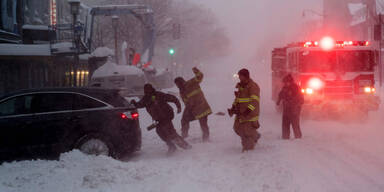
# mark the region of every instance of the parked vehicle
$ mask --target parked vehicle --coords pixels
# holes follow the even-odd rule
[[[138,120],[138,113],[135,107],[131,106],[121,95],[120,97],[118,90],[114,90],[90,88],[43,88],[45,89],[26,90],[7,95],[0,98],[0,161],[6,161],[41,158],[58,158],[60,154],[74,149],[78,149],[84,153],[98,155],[102,154],[111,156],[115,158],[121,158],[141,149],[141,133]]]

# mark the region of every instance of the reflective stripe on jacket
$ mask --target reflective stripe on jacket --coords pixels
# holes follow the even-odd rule
[[[234,104],[238,110],[239,110],[240,114],[238,114],[236,118],[239,119],[240,123],[247,122],[254,122],[259,120],[260,107],[259,102],[260,104],[260,89],[258,85],[251,78],[248,83],[246,85],[242,85],[238,84],[237,86],[238,90]],[[244,114],[247,110],[251,112],[249,114],[245,116]]]
[[[196,74],[195,72],[195,77],[187,81],[183,90],[181,90],[180,95],[186,107],[185,110],[191,110],[191,111],[194,116],[196,120],[209,115],[213,113],[208,103],[200,86],[200,82],[201,83],[203,79],[203,75],[199,70]]]

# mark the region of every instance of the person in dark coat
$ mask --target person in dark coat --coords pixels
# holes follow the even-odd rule
[[[302,133],[300,127],[300,116],[302,104],[304,103],[304,98],[302,94],[298,85],[294,81],[293,77],[290,74],[283,78],[284,86],[280,92],[278,98],[277,105],[280,105],[281,100],[283,103],[283,107],[282,130],[282,139],[290,139],[290,126],[292,125],[293,130],[295,138],[302,138]]]
[[[173,125],[172,121],[174,116],[173,108],[167,103],[169,102],[174,103],[177,107],[177,112],[180,113],[181,111],[181,105],[176,96],[168,94],[163,93],[155,90],[151,84],[146,84],[144,87],[144,96],[139,102],[131,101],[137,108],[145,108],[155,122],[156,131],[159,136],[168,146],[168,155],[169,155],[176,151],[176,145],[184,149],[190,149],[191,145],[186,142],[176,131]]]

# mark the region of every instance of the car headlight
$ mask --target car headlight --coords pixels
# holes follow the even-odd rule
[[[374,87],[364,87],[364,92],[367,93],[375,93],[375,91],[376,91]]]

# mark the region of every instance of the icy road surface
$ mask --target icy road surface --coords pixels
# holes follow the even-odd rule
[[[302,121],[303,140],[284,141],[280,139],[281,117],[274,112],[273,104],[269,100],[269,82],[261,75],[254,78],[261,85],[263,94],[262,103],[261,130],[262,138],[254,151],[246,153],[241,153],[240,139],[232,130],[233,119],[226,116],[210,116],[209,123],[211,130],[211,143],[201,143],[201,133],[198,123],[194,122],[191,126],[191,137],[186,140],[194,146],[190,151],[178,150],[174,156],[166,157],[166,146],[158,137],[154,131],[150,132],[145,131],[145,127],[152,122],[145,112],[141,110],[141,125],[143,129],[143,145],[141,153],[129,160],[122,162],[104,156],[97,157],[84,155],[78,151],[73,151],[62,155],[59,161],[47,161],[43,160],[6,163],[0,166],[0,192],[66,192],[75,191],[86,192],[90,191],[115,192],[179,192],[183,191],[194,192],[198,191],[271,192],[279,191],[326,192],[360,192],[364,191],[375,192],[384,192],[384,113],[383,109],[376,113],[371,113],[367,124],[359,124],[336,122]],[[235,82],[230,78],[231,74],[208,72],[207,77],[203,85],[207,97],[215,112],[223,111],[232,104],[234,86]],[[180,114],[174,121],[178,131],[180,131]],[[217,76],[230,76],[222,79]]]

